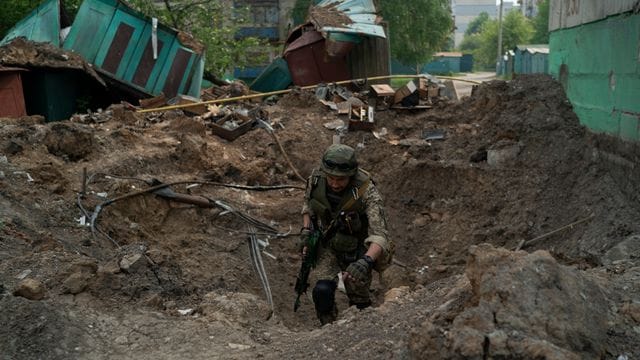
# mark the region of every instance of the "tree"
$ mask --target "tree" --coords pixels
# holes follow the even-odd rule
[[[0,39],[4,38],[9,30],[21,20],[28,15],[39,6],[47,0],[2,0],[2,11],[0,11]],[[62,0],[63,7],[68,15],[74,16],[83,0]]]
[[[417,72],[431,58],[432,54],[440,49],[446,42],[453,28],[453,23],[449,0],[385,0],[380,2],[380,11],[384,19],[388,20],[391,51],[391,56],[406,65],[415,67]]]
[[[9,30],[19,21],[27,15],[34,9],[42,3],[42,0],[2,0],[2,10],[0,13],[0,39],[4,38]]]
[[[312,3],[312,0],[296,0],[295,4],[291,11],[291,16],[294,22],[294,25],[300,25],[305,21],[308,14],[308,10]]]
[[[466,29],[464,34],[465,36],[469,36],[474,34],[479,33],[482,27],[486,22],[490,20],[489,14],[485,12],[481,12],[478,16],[473,19],[468,25],[467,29]]]
[[[478,33],[469,35],[465,35],[458,48],[461,52],[468,53],[472,53],[476,51],[481,45],[481,35]]]
[[[130,4],[135,8],[146,15],[158,18],[160,22],[190,33],[199,41],[205,45],[205,72],[220,77],[233,68],[259,64],[266,59],[266,53],[255,50],[261,46],[264,50],[265,42],[255,37],[236,37],[240,26],[247,23],[248,8],[234,7],[231,2],[223,1],[197,0],[165,0],[161,5],[153,0],[130,0]]]
[[[481,45],[480,34],[484,25],[491,20],[487,12],[481,12],[478,16],[471,21],[465,31],[463,39],[458,48],[461,52],[471,53],[475,52]]]
[[[505,17],[503,23],[503,30],[502,53],[507,49],[514,49],[516,45],[529,43],[533,33],[533,28],[531,22],[518,11],[510,11]],[[474,61],[480,65],[489,68],[495,67],[497,50],[498,24],[498,20],[490,20],[484,24],[479,35],[479,41],[480,45],[474,53]]]
[[[548,28],[549,14],[549,0],[543,0],[538,6],[538,12],[536,16],[533,20],[534,35],[533,36],[531,42],[535,44],[547,44],[549,41],[549,32]]]

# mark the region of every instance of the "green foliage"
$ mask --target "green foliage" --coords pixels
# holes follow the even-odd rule
[[[492,20],[490,18],[487,12],[482,12],[475,18],[471,21],[466,30],[463,39],[458,48],[461,52],[468,53],[476,53],[481,46],[481,32],[486,24]]]
[[[503,22],[502,53],[507,50],[515,48],[516,45],[529,43],[533,34],[533,28],[530,20],[525,17],[518,11],[510,11],[505,16]],[[483,25],[477,40],[479,47],[473,52],[474,56],[474,62],[481,67],[490,68],[495,67],[497,52],[498,28],[498,20],[490,20]]]
[[[549,40],[548,22],[549,18],[549,0],[543,0],[538,6],[538,13],[533,20],[534,35],[531,42],[535,44],[548,44]]]
[[[2,11],[0,11],[0,39],[2,39],[13,26],[28,15],[39,6],[48,0],[0,0],[2,3]],[[61,2],[68,15],[72,17],[76,14],[79,7],[83,0],[61,0]]]
[[[2,11],[0,11],[0,39],[2,39],[13,26],[43,2],[43,0],[2,0]]]
[[[295,26],[302,24],[306,20],[308,13],[309,6],[312,4],[312,0],[296,0],[295,4],[291,11],[291,16],[294,22]]]
[[[480,33],[473,33],[475,34],[467,35],[465,36],[459,46],[459,50],[464,53],[472,53],[476,51],[481,45],[481,37]]]
[[[396,59],[405,65],[420,69],[422,65],[428,62],[434,52],[438,51],[446,44],[453,27],[453,23],[449,0],[385,0],[380,2],[380,11],[383,17],[389,24],[389,32],[392,57]]]
[[[61,0],[61,2],[68,15],[73,19],[75,16],[80,6],[84,0]]]
[[[491,20],[490,19],[489,14],[485,12],[481,12],[480,14],[469,23],[467,29],[466,29],[464,34],[465,36],[469,36],[474,34],[479,33],[482,27],[486,22]]]
[[[220,77],[233,68],[259,64],[268,58],[266,54],[255,49],[264,48],[265,42],[255,37],[250,37],[239,39],[235,36],[241,26],[247,23],[248,8],[234,8],[221,1],[173,0],[166,0],[160,5],[152,0],[131,0],[130,4],[144,14],[158,18],[160,22],[190,33],[199,41],[205,45],[205,71]]]

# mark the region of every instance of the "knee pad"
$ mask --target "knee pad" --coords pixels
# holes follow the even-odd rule
[[[316,284],[313,290],[312,295],[316,310],[319,313],[328,313],[332,311],[334,307],[335,296],[335,292],[337,285],[335,281],[327,280],[319,280]]]

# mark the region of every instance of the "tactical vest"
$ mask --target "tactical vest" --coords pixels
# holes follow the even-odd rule
[[[347,262],[351,258],[357,258],[364,253],[364,241],[368,235],[368,223],[365,206],[362,200],[363,194],[358,195],[358,190],[369,185],[370,177],[368,173],[359,169],[357,174],[353,177],[344,192],[338,205],[332,208],[327,196],[327,182],[326,175],[320,171],[313,171],[307,194],[310,206],[320,227],[327,227],[336,218],[336,234],[329,239],[324,239],[324,245],[332,249]],[[350,198],[355,200],[345,208],[345,204],[349,204]]]

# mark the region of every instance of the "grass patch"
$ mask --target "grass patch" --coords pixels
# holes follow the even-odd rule
[[[390,86],[395,89],[399,88],[405,85],[410,81],[416,79],[416,77],[408,77],[404,78],[394,78],[390,79]]]

